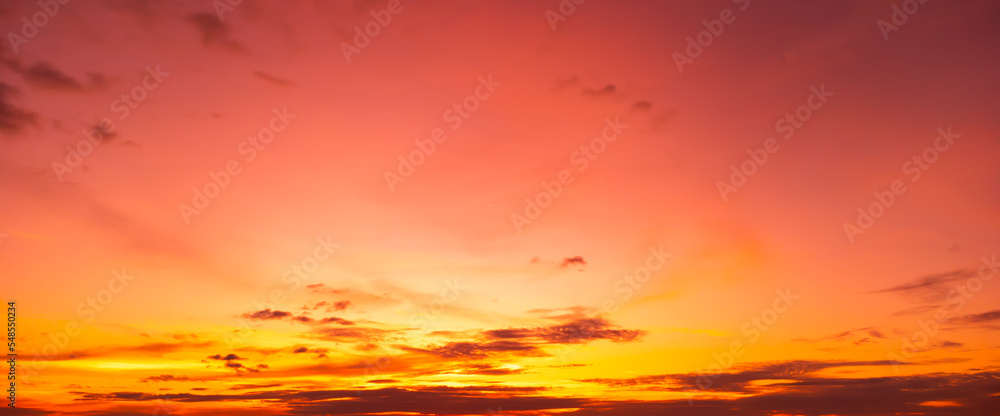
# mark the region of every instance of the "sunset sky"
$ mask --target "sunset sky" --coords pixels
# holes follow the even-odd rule
[[[223,0],[148,2],[137,0],[3,2],[0,16],[0,298],[16,302],[17,407],[2,414],[47,415],[701,415],[997,415],[1000,406],[1000,220],[1000,3],[986,0],[663,1]]]

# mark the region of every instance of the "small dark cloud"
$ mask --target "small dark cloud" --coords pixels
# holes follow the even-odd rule
[[[207,357],[208,359],[219,360],[229,361],[232,360],[245,360],[245,358],[240,357],[235,354],[229,353],[231,354],[223,355],[218,354]]]
[[[15,88],[0,82],[0,132],[11,135],[19,133],[32,126],[38,126],[39,117],[36,113],[16,107],[9,102],[9,98],[18,92]]]
[[[577,256],[573,257],[568,257],[563,259],[560,266],[564,268],[574,265],[584,266],[588,264],[587,263],[582,256]]]
[[[220,47],[231,51],[240,52],[245,51],[245,47],[239,42],[232,37],[229,26],[219,19],[217,15],[210,13],[196,13],[188,16],[187,21],[193,25],[200,32],[202,45],[206,47]]]
[[[884,289],[866,292],[870,294],[893,293],[913,298],[916,300],[924,302],[939,302],[943,300],[949,291],[953,289],[957,282],[975,276],[976,272],[972,270],[956,270],[950,272],[933,274],[920,277],[912,281]]]
[[[647,332],[640,330],[619,329],[603,318],[585,318],[576,320],[563,324],[530,328],[515,328],[483,331],[483,336],[489,339],[521,339],[538,341],[553,344],[571,344],[584,343],[603,339],[618,343],[638,341]]]
[[[288,318],[293,316],[293,314],[289,312],[283,311],[273,311],[270,309],[267,309],[255,312],[242,314],[242,317],[249,319],[258,320],[268,320],[283,319]]]
[[[306,347],[298,347],[300,348],[296,348],[293,352],[296,354],[308,352],[308,348]]]
[[[154,376],[141,379],[140,381],[145,383],[148,382],[180,382],[197,381],[197,380],[185,375],[177,376],[167,374],[163,374],[165,375]]]
[[[280,383],[270,383],[268,384],[241,384],[233,386],[228,388],[228,390],[246,390],[267,388],[276,387],[284,385]]]
[[[94,89],[103,89],[110,85],[111,79],[103,74],[91,73],[86,74],[87,82],[82,82],[68,75],[51,64],[46,62],[39,62],[27,67],[19,61],[7,59],[5,62],[10,69],[21,76],[30,86],[48,90],[72,92],[81,92]]]
[[[631,111],[639,112],[643,112],[650,111],[652,107],[652,103],[647,101],[636,101],[631,108]]]
[[[478,342],[453,342],[438,346],[431,346],[426,348],[400,347],[410,352],[425,353],[444,358],[481,359],[488,357],[507,354],[521,356],[539,357],[548,355],[533,345],[517,341],[501,340],[500,341]]]
[[[599,97],[604,96],[611,95],[615,93],[617,89],[615,85],[610,84],[600,89],[584,88],[582,92],[582,95],[590,97]]]
[[[980,324],[993,323],[1000,320],[1000,310],[995,310],[982,313],[965,315],[954,319],[953,323],[960,324]]]
[[[289,80],[272,75],[262,71],[254,71],[254,75],[258,78],[267,82],[278,86],[285,87],[293,86],[295,83]]]
[[[400,380],[390,379],[376,379],[372,380],[368,380],[367,383],[380,384],[398,383],[399,381]]]
[[[351,325],[355,325],[355,323],[351,321],[344,319],[336,317],[327,317],[319,321],[323,324],[328,323],[335,323],[341,325],[345,325],[349,326]]]
[[[344,301],[339,301],[334,303],[331,307],[332,311],[341,311],[345,310],[351,306],[352,304],[351,302],[347,300],[342,300]]]

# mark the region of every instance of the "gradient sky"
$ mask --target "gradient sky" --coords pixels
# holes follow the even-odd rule
[[[787,415],[994,414],[1000,406],[1000,281],[995,280],[1000,252],[1000,77],[1000,6],[990,1],[927,1],[901,21],[915,1],[534,1],[316,1],[168,2],[71,1],[30,22],[44,8],[35,2],[3,3],[0,12],[0,276],[4,301],[17,301],[19,378],[16,414],[91,415],[161,414],[542,415]],[[366,25],[376,36],[359,38]]]

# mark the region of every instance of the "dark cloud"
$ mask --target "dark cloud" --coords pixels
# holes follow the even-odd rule
[[[992,311],[976,314],[965,315],[954,319],[952,323],[961,324],[977,324],[992,323],[1000,320],[1000,310],[994,310]]]
[[[502,341],[478,342],[453,342],[438,346],[431,346],[423,349],[403,346],[401,348],[407,351],[414,352],[431,354],[443,358],[450,358],[479,359],[499,355],[536,356],[544,356],[549,355],[541,351],[537,346],[516,341],[500,340]]]
[[[77,80],[65,74],[51,65],[46,63],[38,63],[20,72],[25,81],[34,86],[48,89],[70,91],[82,91],[83,87]]]
[[[154,343],[152,343],[129,346],[96,348],[88,350],[79,350],[53,356],[43,356],[34,357],[24,356],[25,359],[30,359],[52,361],[59,361],[108,356],[128,356],[161,355],[174,352],[191,349],[199,349],[212,347],[216,344],[213,340],[203,342]]]
[[[198,380],[185,375],[177,376],[166,374],[162,375],[149,377],[139,380],[142,382],[178,382],[198,381]]]
[[[953,289],[958,282],[967,279],[976,275],[976,272],[972,270],[957,270],[949,272],[927,275],[918,278],[912,281],[884,289],[866,292],[870,294],[893,293],[903,295],[924,302],[939,302],[943,300],[949,291]]]
[[[631,111],[642,112],[649,111],[652,107],[652,103],[647,101],[636,101],[631,108]]]
[[[247,319],[258,320],[276,320],[288,318],[292,317],[294,315],[292,313],[285,311],[273,311],[270,309],[263,310],[251,313],[246,313],[241,316]]]
[[[581,95],[593,97],[597,97],[611,95],[615,93],[617,89],[615,85],[610,85],[610,84],[600,89],[584,88]]]
[[[300,348],[296,348],[293,352],[296,354],[308,352],[308,348],[304,347],[298,347]]]
[[[229,50],[239,52],[245,51],[245,47],[239,42],[232,37],[229,26],[219,19],[217,15],[210,13],[196,13],[188,16],[187,21],[197,28],[196,29],[200,32],[202,45],[206,47],[219,47]]]
[[[350,326],[351,325],[355,325],[355,323],[351,321],[344,319],[336,317],[328,317],[321,320],[320,319],[320,323],[334,323],[342,325]]]
[[[651,390],[686,391],[702,391],[746,393],[764,392],[768,387],[762,387],[754,383],[759,381],[788,380],[815,380],[814,374],[820,371],[833,368],[850,367],[906,365],[901,362],[884,360],[882,361],[847,361],[839,362],[817,361],[791,361],[775,363],[763,363],[739,366],[733,372],[719,373],[690,373],[655,375],[626,378],[609,378],[577,380],[583,382],[596,383],[615,388],[657,387]]]
[[[254,75],[258,78],[267,82],[278,86],[285,87],[293,86],[294,82],[286,79],[274,76],[262,71],[254,71]]]
[[[0,82],[0,132],[10,135],[20,133],[29,127],[39,125],[38,121],[39,117],[36,113],[19,108],[9,102],[9,98],[18,92],[15,88]]]
[[[207,357],[208,359],[219,360],[223,360],[227,361],[234,360],[244,360],[247,358],[240,357],[235,354],[229,353],[231,354],[223,355],[225,356],[218,354]]]
[[[582,256],[576,256],[572,257],[568,257],[563,259],[560,266],[565,268],[574,265],[584,266],[588,264],[587,263]]]
[[[516,414],[548,414],[556,412],[570,416],[719,416],[726,415],[769,416],[774,414],[865,416],[893,414],[918,414],[926,416],[965,415],[995,415],[1000,401],[1000,372],[916,375],[900,377],[848,378],[806,377],[815,369],[846,364],[793,362],[764,365],[765,373],[759,374],[774,382],[759,392],[724,398],[709,397],[697,393],[674,400],[616,400],[604,398],[581,398],[563,395],[556,397],[545,395],[545,388],[502,386],[420,386],[355,390],[280,390],[219,394],[116,392],[106,393],[70,392],[80,401],[143,402],[166,401],[188,403],[260,402],[265,400],[284,404],[284,414],[364,415],[397,413],[440,415],[485,414],[488,408]],[[938,407],[922,405],[927,402],[954,403],[960,407]],[[737,387],[753,384],[741,381],[730,385]]]
[[[647,332],[640,330],[617,329],[608,321],[602,318],[585,318],[574,320],[568,323],[544,327],[503,329],[483,331],[483,335],[490,339],[518,339],[535,340],[555,344],[570,344],[583,343],[596,340],[605,339],[614,342],[632,342],[641,338]]]
[[[106,88],[112,80],[103,74],[91,73],[86,74],[87,82],[82,82],[68,75],[51,64],[46,62],[39,62],[32,65],[25,65],[15,59],[8,59],[3,62],[13,71],[21,76],[29,86],[55,91],[80,92],[89,90]]]
[[[245,390],[267,388],[284,386],[280,383],[270,383],[268,384],[241,384],[233,386],[228,388],[228,390]]]

